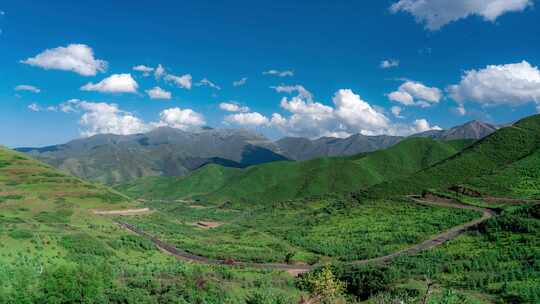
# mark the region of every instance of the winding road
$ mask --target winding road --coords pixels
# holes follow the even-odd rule
[[[466,223],[454,227],[438,234],[423,242],[408,248],[400,250],[384,256],[368,259],[352,261],[347,263],[359,265],[373,263],[383,263],[388,262],[397,257],[403,255],[409,255],[433,248],[455,238],[469,229],[478,225],[494,216],[495,212],[489,209],[467,205],[455,202],[437,201],[428,201],[415,196],[407,196],[413,202],[425,205],[472,210],[482,213],[481,217]],[[162,251],[175,257],[181,260],[197,263],[216,265],[226,265],[248,267],[262,269],[271,269],[284,270],[295,276],[309,271],[320,265],[298,265],[275,263],[261,263],[239,262],[231,260],[216,260],[188,253],[162,241],[156,237],[132,225],[122,221],[114,221],[117,225],[138,235],[148,239],[154,243],[154,245]]]

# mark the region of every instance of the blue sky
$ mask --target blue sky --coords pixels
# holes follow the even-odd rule
[[[284,136],[346,136],[354,133],[403,135],[438,127],[446,128],[474,119],[503,123],[536,113],[540,103],[540,15],[533,0],[502,1],[498,0],[429,0],[357,1],[96,1],[81,3],[74,1],[8,1],[0,3],[0,48],[0,121],[3,127],[0,133],[0,144],[11,146],[37,146],[62,143],[75,138],[101,133],[127,134],[146,131],[159,126],[169,126],[190,130],[203,126],[252,128],[273,138]],[[160,63],[165,70],[160,77],[155,77],[155,69]],[[146,73],[132,69],[140,64],[152,69]],[[244,85],[232,85],[246,77]]]

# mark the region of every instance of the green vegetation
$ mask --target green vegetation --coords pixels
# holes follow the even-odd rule
[[[0,304],[27,303],[114,303],[120,304],[159,303],[245,303],[246,299],[264,293],[267,299],[288,303],[296,302],[302,293],[296,288],[293,278],[282,272],[187,264],[176,260],[162,253],[149,241],[128,233],[113,223],[111,218],[94,215],[91,209],[110,210],[137,208],[137,204],[130,202],[124,195],[103,186],[91,184],[57,171],[48,166],[15,152],[0,148],[0,279]]]
[[[540,150],[536,150],[532,154],[505,167],[495,170],[491,174],[474,178],[467,181],[467,185],[474,189],[487,194],[500,197],[505,197],[527,199],[540,199]]]
[[[523,119],[512,126],[501,129],[489,136],[477,142],[456,155],[430,167],[420,171],[406,178],[385,182],[372,187],[369,191],[371,196],[384,197],[414,193],[419,193],[425,189],[445,189],[453,185],[465,183],[468,179],[489,175],[495,171],[509,166],[534,153],[540,146],[540,114]],[[483,189],[491,192],[489,187]]]
[[[540,205],[517,207],[497,218],[493,218],[481,226],[478,230],[467,233],[439,247],[414,256],[401,256],[388,265],[345,267],[339,267],[338,277],[347,282],[348,292],[362,299],[394,298],[398,296],[402,299],[409,298],[411,303],[419,303],[419,298],[425,294],[426,280],[432,282],[436,290],[446,293],[455,299],[453,303],[536,303],[540,302],[540,285],[538,280],[540,276]]]
[[[208,165],[183,178],[150,177],[119,186],[114,190],[64,174],[21,154],[0,147],[0,303],[239,303],[259,304],[298,303],[302,297],[306,303],[540,303],[540,205],[526,199],[540,199],[540,115],[527,118],[472,145],[470,141],[441,142],[423,138],[408,139],[388,149],[350,157],[326,158],[302,162],[276,162],[239,169]],[[466,204],[495,208],[494,217],[440,246],[410,256],[402,255],[386,263],[360,264],[358,260],[380,257],[415,245],[441,232],[479,217],[476,211],[415,203],[402,195],[427,191],[433,194],[459,200]],[[243,268],[224,265],[197,265],[177,260],[158,250],[150,240],[128,232],[116,225],[113,220],[125,221],[178,248],[205,257],[235,262],[240,261],[325,265],[296,279],[282,271]],[[141,207],[151,208],[153,212],[136,216],[98,216],[92,210],[120,210]],[[122,191],[135,198],[145,198],[138,202],[131,201]]]
[[[268,206],[239,210],[229,209],[222,206],[201,208],[188,202],[171,204],[167,202],[154,202],[149,206],[160,211],[148,216],[123,219],[167,242],[192,253],[217,259],[230,259],[261,262],[296,262],[313,263],[322,261],[330,257],[342,260],[354,260],[378,257],[416,244],[441,231],[479,217],[477,213],[472,211],[421,205],[408,201],[379,201],[355,202],[350,198],[327,197],[323,198],[283,202]],[[210,229],[196,224],[200,222],[215,222],[220,226]]]
[[[254,166],[244,169],[234,169],[211,165],[202,168],[185,178],[150,177],[121,186],[116,189],[136,198],[159,199],[177,199],[192,197],[219,202],[231,201],[254,202],[269,202],[335,193],[349,192],[385,181],[406,176],[452,156],[471,143],[468,139],[448,142],[437,141],[427,138],[411,138],[385,150],[349,157],[324,158],[301,162],[275,162]]]

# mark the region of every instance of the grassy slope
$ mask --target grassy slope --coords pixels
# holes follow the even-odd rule
[[[217,190],[225,184],[225,182],[235,177],[241,173],[240,169],[225,167],[214,164],[210,164],[190,174],[189,178],[181,177],[167,177],[159,176],[145,177],[132,182],[119,185],[116,189],[133,197],[142,198],[140,197],[148,198],[171,199],[181,198],[200,195]]]
[[[481,192],[500,197],[506,197],[528,199],[540,199],[540,149],[530,155],[508,166],[495,170],[492,174],[471,179],[466,183],[470,187],[478,190]]]
[[[296,297],[299,293],[292,283],[292,279],[282,273],[256,270],[240,270],[185,264],[163,254],[148,241],[130,234],[113,224],[111,218],[94,215],[90,209],[120,209],[137,207],[127,197],[106,187],[92,184],[65,174],[19,153],[0,147],[0,303],[79,303],[84,296],[84,303],[169,303],[174,299],[176,303],[245,303],[246,294],[263,291],[274,295],[281,294],[285,297]],[[204,288],[196,286],[204,281]]]
[[[131,196],[159,199],[180,198],[190,196],[201,196],[206,199],[221,201],[229,200],[262,201],[283,200],[330,193],[351,191],[387,180],[406,176],[453,155],[471,142],[465,141],[441,142],[426,138],[414,138],[402,142],[388,149],[366,154],[349,157],[324,158],[301,162],[277,162],[254,166],[242,170],[208,166],[204,167],[187,178],[147,178],[116,188]]]
[[[369,190],[370,194],[379,197],[386,197],[390,195],[400,195],[410,193],[417,193],[428,188],[436,188],[443,189],[456,184],[464,183],[471,178],[490,175],[498,170],[529,156],[540,147],[540,114],[523,119],[513,126],[501,129],[489,136],[477,142],[456,155],[408,177],[376,185]]]

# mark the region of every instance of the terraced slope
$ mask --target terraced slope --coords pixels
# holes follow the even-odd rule
[[[244,169],[236,169],[213,166],[205,166],[186,178],[175,178],[144,179],[116,188],[133,197],[142,197],[156,199],[177,199],[189,196],[217,201],[231,201],[262,202],[291,199],[337,192],[346,192],[373,185],[388,180],[407,176],[421,169],[443,160],[457,153],[472,142],[462,140],[458,141],[444,142],[426,138],[410,138],[388,149],[349,157],[324,158],[301,162],[276,162],[254,166]]]

